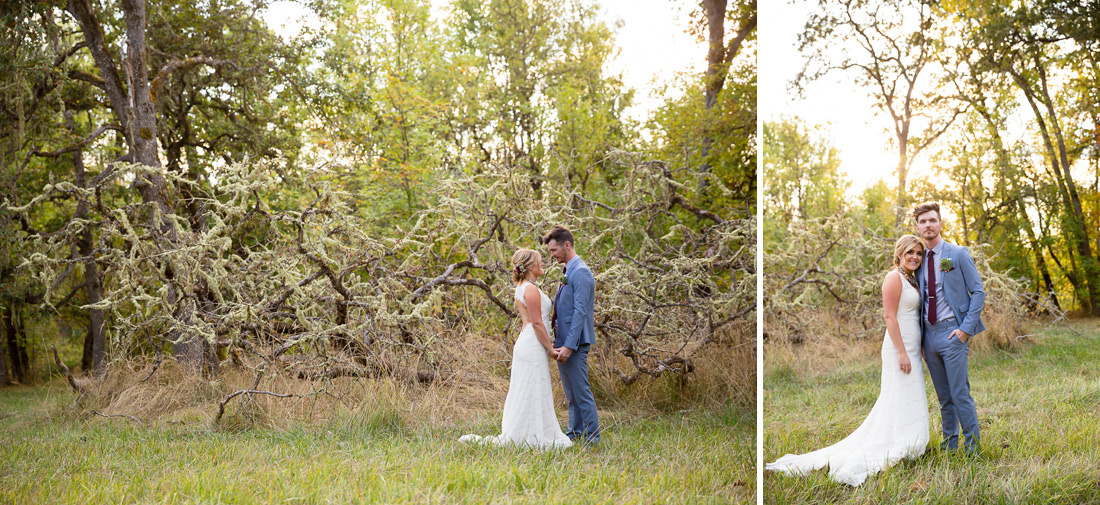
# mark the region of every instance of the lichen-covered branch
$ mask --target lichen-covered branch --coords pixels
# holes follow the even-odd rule
[[[219,182],[215,192],[190,192],[204,209],[205,226],[194,229],[186,217],[159,214],[161,206],[107,197],[125,181],[152,171],[165,178],[172,193],[195,182],[163,169],[116,163],[84,188],[62,183],[46,187],[32,202],[8,210],[22,216],[58,195],[86,203],[92,213],[61,228],[32,236],[41,251],[25,263],[49,290],[49,301],[61,299],[59,279],[74,262],[69,243],[88,226],[96,229],[95,260],[105,279],[102,300],[89,308],[104,310],[112,344],[108,358],[116,361],[175,341],[201,340],[209,356],[226,347],[240,366],[253,366],[259,376],[281,370],[306,379],[384,375],[438,382],[457,373],[449,367],[460,360],[448,338],[472,333],[509,339],[518,315],[513,305],[510,257],[519,246],[542,251],[548,267],[542,286],[552,297],[561,270],[551,266],[540,237],[556,223],[574,230],[577,251],[594,271],[597,282],[595,310],[608,367],[630,369],[654,378],[670,372],[685,377],[693,371],[693,358],[707,346],[726,341],[739,331],[751,334],[755,309],[755,221],[719,215],[692,202],[691,190],[673,180],[664,163],[636,160],[636,156],[619,152],[607,162],[620,164],[628,183],[613,195],[583,194],[579,190],[544,186],[534,195],[526,171],[494,166],[475,174],[458,174],[438,182],[435,203],[406,222],[378,226],[349,206],[356,196],[330,187],[322,173],[301,177],[279,174],[262,161],[229,165],[213,175]],[[154,240],[163,221],[179,231],[177,241]],[[241,359],[236,349],[261,358],[254,366]]]

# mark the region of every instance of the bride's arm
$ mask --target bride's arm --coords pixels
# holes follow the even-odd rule
[[[885,322],[890,339],[898,353],[899,365],[902,372],[907,374],[911,372],[912,365],[903,343],[897,316],[903,286],[900,276],[891,272],[883,282],[882,293]]]
[[[553,349],[552,343],[548,336],[548,331],[543,322],[541,311],[541,298],[537,287],[532,284],[528,284],[524,290],[524,300],[526,304],[528,317],[530,323],[541,345],[549,352]]]

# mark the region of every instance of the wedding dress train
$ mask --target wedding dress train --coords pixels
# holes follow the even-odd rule
[[[902,278],[902,290],[897,316],[903,342],[912,365],[911,373],[905,374],[900,370],[897,352],[887,332],[881,351],[882,369],[880,394],[868,416],[856,430],[838,443],[806,454],[794,455],[788,454],[765,466],[769,469],[790,475],[801,475],[828,466],[830,477],[839,482],[854,486],[860,485],[865,479],[905,458],[916,458],[923,454],[929,441],[929,414],[920,352],[921,342],[919,312],[920,298],[919,291]]]
[[[546,351],[538,340],[532,325],[528,323],[521,331],[514,345],[509,387],[503,410],[500,435],[484,437],[472,434],[462,436],[459,440],[463,442],[490,443],[505,445],[527,446],[537,448],[563,448],[572,446],[572,441],[562,432],[554,409],[549,362]],[[544,328],[550,329],[551,301],[547,295],[539,290]],[[516,287],[515,298],[523,307],[527,306],[523,296],[525,286],[532,283],[525,281]]]

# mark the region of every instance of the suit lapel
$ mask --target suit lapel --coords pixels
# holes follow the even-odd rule
[[[559,283],[559,287],[555,295],[554,304],[555,308],[556,308],[560,299],[563,290],[565,286],[569,283],[569,279],[573,274],[576,269],[581,265],[583,260],[579,260],[573,268],[568,268],[568,262],[565,268],[566,269],[565,282]]]
[[[949,272],[945,271],[941,271],[945,303],[946,303],[952,314],[956,315],[957,321],[961,323],[961,319],[958,318],[950,299],[952,295],[949,288]],[[945,241],[943,249],[943,257],[951,261],[952,265],[952,269],[957,268],[954,259],[955,246],[952,244]],[[954,275],[950,278],[953,279]]]

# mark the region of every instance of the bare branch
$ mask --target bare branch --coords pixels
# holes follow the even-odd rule
[[[106,418],[127,418],[136,422],[140,424],[144,424],[142,421],[135,417],[130,415],[120,414],[104,414],[99,412],[95,410],[93,410],[86,414],[83,419],[85,420],[94,415]]]
[[[73,376],[70,370],[60,359],[55,345],[51,344],[51,348],[54,358],[55,364],[61,368],[69,384],[74,391],[81,394],[85,393],[85,389]]]
[[[214,421],[216,423],[218,423],[224,414],[226,404],[235,397],[242,395],[247,395],[250,399],[253,394],[274,396],[280,398],[287,398],[298,397],[301,395],[291,394],[283,394],[260,390],[249,389],[247,390],[239,390],[232,393],[226,397],[223,401],[219,403],[219,409]]]

